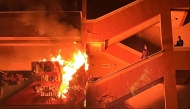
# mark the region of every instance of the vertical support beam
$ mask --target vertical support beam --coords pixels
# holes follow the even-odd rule
[[[86,0],[82,0],[82,18],[86,20],[86,14],[87,2]]]
[[[0,88],[0,98],[4,97],[3,96],[3,88]]]
[[[100,109],[105,108],[105,107],[101,105],[102,104],[98,102],[97,99],[99,97],[96,96],[97,90],[97,89],[94,84],[93,82],[87,82],[87,86],[86,97],[86,108],[88,109],[92,109],[92,108],[96,109]],[[101,101],[101,98],[100,99]]]
[[[86,40],[85,27],[86,15],[87,1],[86,0],[82,0],[82,12],[81,25],[81,30],[82,44],[83,50],[86,51]]]
[[[171,17],[171,13],[170,9],[168,9],[160,15],[160,25],[161,29],[160,27],[161,31],[161,41],[162,49],[165,50],[172,50],[173,48],[173,44],[172,29]]]
[[[175,71],[171,68],[170,67],[166,73],[165,71],[164,80],[164,88],[165,94],[164,92],[165,97],[164,95],[165,103],[165,109],[178,109],[177,93],[176,86],[176,78]]]
[[[176,84],[175,72],[173,68],[174,64],[172,61],[173,61],[173,44],[172,31],[171,16],[171,12],[169,8],[166,8],[165,10],[164,8],[161,14],[161,37],[162,49],[167,51],[164,52],[163,58],[166,66],[165,67],[164,79],[164,83],[165,105],[165,109],[178,109],[177,95]]]

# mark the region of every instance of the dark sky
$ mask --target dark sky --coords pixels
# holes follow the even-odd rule
[[[74,11],[74,10],[76,11],[79,4],[78,5],[79,1],[80,0],[0,0],[0,11],[45,11],[43,10],[50,11]]]

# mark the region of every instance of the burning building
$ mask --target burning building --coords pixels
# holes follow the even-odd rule
[[[36,1],[31,0],[27,1],[18,0],[17,2],[0,0],[1,4],[8,4],[0,6],[1,13],[0,14],[0,58],[1,62],[0,67],[0,78],[1,82],[0,91],[0,105],[3,109],[12,108],[10,109],[21,108],[49,108],[80,109],[84,108],[91,109],[99,109],[105,108],[112,109],[186,109],[190,107],[188,95],[189,89],[190,63],[189,40],[189,0],[177,1],[179,0],[112,0],[108,1],[102,0],[65,0]],[[149,55],[145,59],[141,59],[141,53],[145,44],[149,50]],[[184,41],[184,46],[174,46],[179,35]],[[73,11],[62,11],[71,8]],[[24,5],[29,3],[29,6]]]

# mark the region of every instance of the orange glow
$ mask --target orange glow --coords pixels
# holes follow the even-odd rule
[[[44,63],[46,61],[45,57],[44,59],[39,61],[39,62],[43,61]]]
[[[73,44],[77,44],[77,42],[73,42]]]
[[[58,61],[61,67],[61,71],[62,75],[61,73],[62,78],[61,79],[61,83],[58,94],[58,97],[65,98],[67,97],[65,95],[68,91],[69,81],[72,80],[73,73],[74,75],[80,67],[84,65],[85,65],[85,70],[88,70],[88,66],[89,66],[87,62],[87,56],[84,52],[83,54],[80,50],[78,52],[73,55],[73,59],[69,62],[67,62],[64,60],[63,59],[61,55],[59,54],[58,53],[57,57],[53,57],[52,56],[51,61],[55,62],[53,61]]]

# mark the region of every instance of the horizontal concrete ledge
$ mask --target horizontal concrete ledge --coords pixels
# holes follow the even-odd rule
[[[16,105],[6,106],[1,106],[1,109],[46,109],[44,108],[49,109],[84,109],[84,107],[80,105],[74,105],[76,106],[70,105],[54,105],[56,104],[52,105],[47,105],[49,104],[45,105],[21,105],[23,106],[19,105],[20,106]]]
[[[173,51],[190,51],[190,47],[173,47]]]
[[[63,44],[68,43],[72,43],[76,44],[77,43],[81,43],[81,37],[79,36],[70,36],[66,37],[0,37],[0,46],[54,46]]]
[[[16,40],[25,40],[29,41],[34,40],[81,40],[81,36],[74,36],[60,37],[4,37],[0,36],[0,41]]]
[[[61,43],[6,43],[2,44],[1,42],[0,46],[54,46],[61,45]]]
[[[0,65],[0,70],[5,71],[26,71],[24,70],[30,71],[31,69],[31,62],[11,62],[7,63],[4,63],[0,64],[1,66]]]

